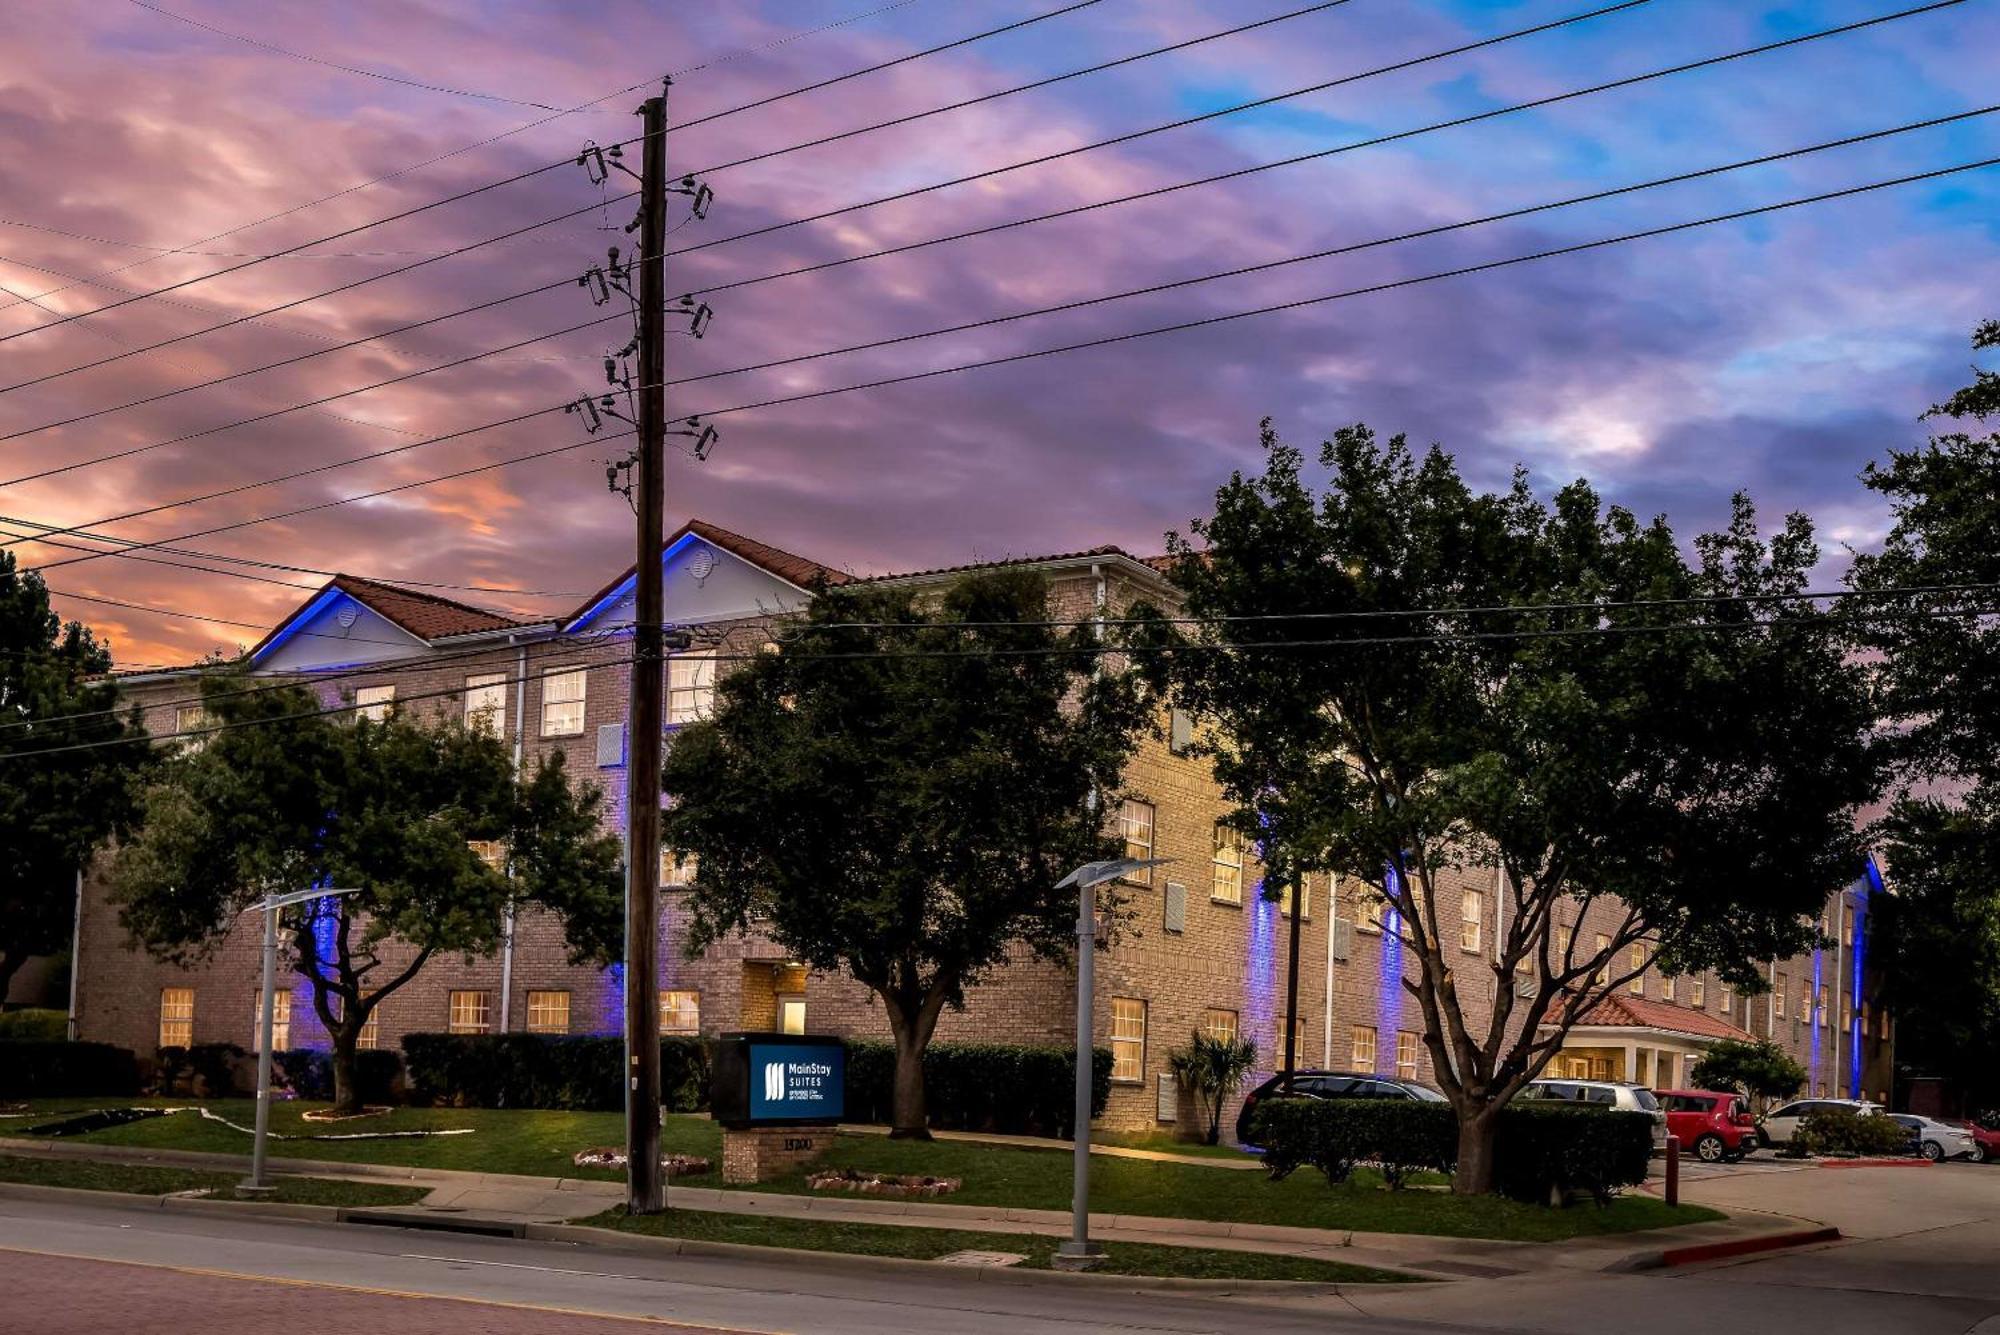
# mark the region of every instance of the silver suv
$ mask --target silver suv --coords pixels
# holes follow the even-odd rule
[[[1625,1111],[1646,1113],[1653,1118],[1653,1142],[1655,1154],[1664,1154],[1668,1130],[1667,1117],[1650,1088],[1631,1083],[1582,1079],[1547,1078],[1530,1082],[1515,1098],[1523,1101],[1580,1103]]]

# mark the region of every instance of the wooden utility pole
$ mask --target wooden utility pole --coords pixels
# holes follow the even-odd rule
[[[635,608],[627,755],[627,896],[624,1004],[628,1070],[626,1107],[628,1211],[633,1214],[656,1214],[666,1207],[661,1150],[660,1030],[658,1006],[660,812],[664,685],[663,585],[665,392],[664,383],[665,288],[664,281],[666,100],[664,94],[643,104],[644,137],[640,194],[636,509],[637,519]]]

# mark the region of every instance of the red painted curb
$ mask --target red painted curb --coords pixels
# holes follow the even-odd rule
[[[1873,1159],[1822,1160],[1816,1166],[1821,1168],[1832,1169],[1875,1167],[1928,1168],[1935,1166],[1932,1161],[1921,1158],[1900,1158],[1886,1159],[1879,1158]]]
[[[1660,1254],[1660,1265],[1669,1267],[1727,1258],[1792,1247],[1839,1240],[1842,1236],[1837,1227],[1828,1227],[1733,1240],[1666,1250]]]

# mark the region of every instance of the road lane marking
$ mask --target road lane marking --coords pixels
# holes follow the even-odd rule
[[[658,1325],[728,1335],[790,1335],[786,1332],[721,1325],[683,1319],[445,1294],[270,1275],[255,1274],[161,1262],[113,1258],[0,1244],[0,1252],[165,1271],[197,1277],[330,1290],[399,1299],[439,1301],[577,1317]],[[589,1272],[556,1272],[584,1274]]]

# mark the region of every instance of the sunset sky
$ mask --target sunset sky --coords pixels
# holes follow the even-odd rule
[[[1257,419],[1308,445],[1355,420],[1447,446],[1479,484],[1500,485],[1518,461],[1545,491],[1577,476],[1692,536],[1746,487],[1769,516],[1805,508],[1836,551],[1877,541],[1885,516],[1855,480],[1866,460],[1924,436],[1916,414],[1969,379],[1969,330],[2000,311],[2000,167],[1974,171],[1763,217],[1091,350],[750,411],[745,404],[1329,293],[2000,156],[2000,114],[1413,242],[933,339],[674,386],[672,412],[720,412],[721,443],[707,462],[669,455],[668,523],[696,515],[859,574],[1117,544],[1147,554],[1199,513],[1230,469],[1258,467]],[[671,113],[680,122],[1067,5],[1059,0],[716,0],[700,4],[247,0],[19,0],[6,8],[0,70],[0,336],[321,237],[634,135],[640,90],[556,115],[675,69]],[[2000,14],[1973,0],[1848,34],[1516,114],[947,245],[717,294],[709,335],[669,349],[676,380],[1379,238],[1958,113],[2000,100]],[[1362,0],[888,130],[710,172],[735,160],[1306,7],[1310,0],[1101,0],[1026,28],[669,135],[671,170],[704,173],[717,203],[670,241],[687,247],[1600,9],[1611,0]],[[981,181],[671,258],[668,285],[676,293],[1215,175],[1911,8],[1918,0],[1651,0],[1569,26]],[[567,284],[424,329],[0,444],[0,526],[80,525],[548,408],[603,386],[600,357],[630,332],[611,322],[325,405],[29,482],[25,475],[187,435],[606,316]],[[626,441],[599,441],[532,462],[175,544],[245,560],[234,577],[109,556],[49,570],[58,606],[108,635],[122,664],[175,663],[252,641],[332,571],[506,591],[442,591],[521,615],[565,611],[629,560],[632,516],[603,475]],[[3,437],[573,276],[625,237],[629,201],[175,346],[0,394]],[[2,387],[316,293],[594,203],[600,189],[570,166],[53,330],[0,342]],[[126,539],[162,540],[581,441],[578,419],[557,412],[394,456],[102,526]],[[225,619],[215,622],[88,604],[79,593]],[[26,566],[79,556],[75,547],[19,543]]]

